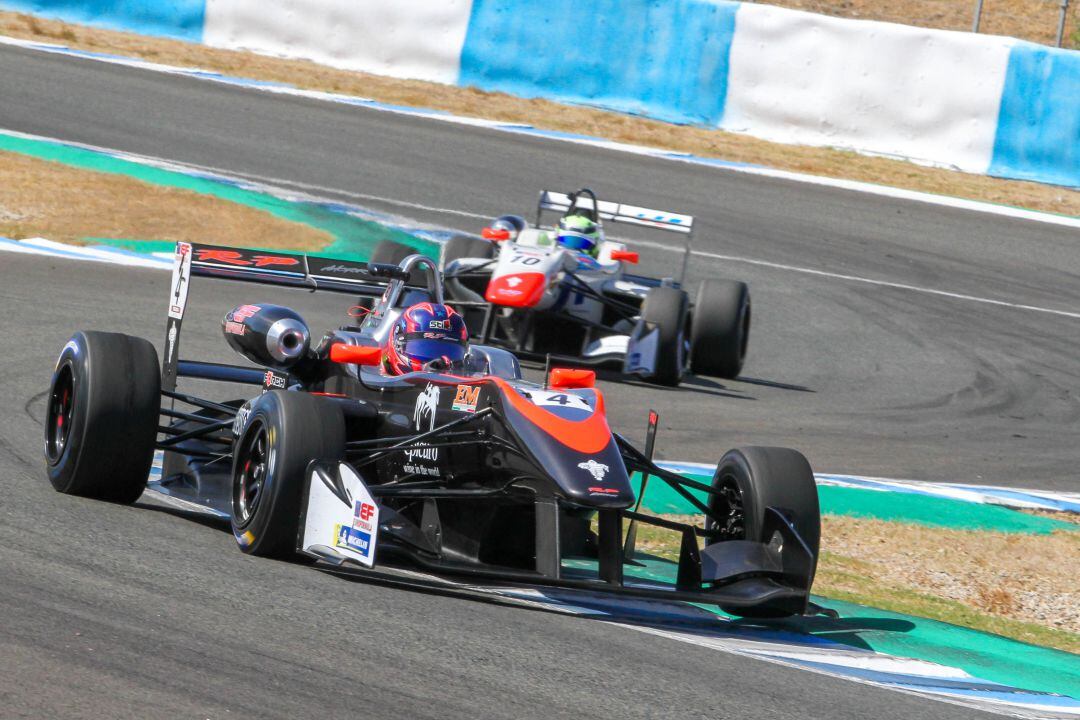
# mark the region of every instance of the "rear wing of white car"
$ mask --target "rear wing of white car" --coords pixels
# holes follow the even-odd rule
[[[692,234],[694,220],[693,216],[651,209],[603,200],[596,200],[594,205],[593,199],[587,195],[570,195],[553,191],[543,190],[540,194],[537,217],[538,226],[542,212],[549,211],[565,214],[573,207],[595,211],[599,219],[619,223],[636,225],[685,234]]]
[[[564,215],[574,208],[588,212],[596,220],[643,227],[682,234],[685,238],[685,252],[680,280],[680,284],[684,280],[690,253],[694,222],[694,216],[597,199],[591,190],[583,189],[571,194],[547,190],[540,191],[536,219],[536,226],[541,227],[543,213],[547,211]]]

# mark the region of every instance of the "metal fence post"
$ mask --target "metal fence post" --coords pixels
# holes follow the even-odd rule
[[[1064,35],[1067,19],[1067,15],[1069,4],[1069,0],[1061,0],[1061,9],[1057,35],[1057,39],[1056,46],[1060,48],[1063,44]]]
[[[983,0],[976,0],[976,4],[974,13],[973,28],[972,32],[978,33],[980,25],[983,6]],[[1069,0],[1063,0],[1066,2]]]

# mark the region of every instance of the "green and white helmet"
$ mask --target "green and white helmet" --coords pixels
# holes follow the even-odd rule
[[[599,244],[602,239],[601,231],[596,222],[584,215],[576,214],[564,216],[560,219],[557,230],[556,240],[561,246],[596,256],[599,251]]]

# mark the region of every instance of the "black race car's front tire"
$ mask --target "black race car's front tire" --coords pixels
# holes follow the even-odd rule
[[[123,503],[131,503],[138,499],[145,488],[153,460],[160,408],[160,370],[155,346],[144,339],[116,333],[84,331],[76,333],[63,349],[54,371],[47,400],[45,423],[45,464],[50,482],[58,492]]]
[[[775,507],[791,522],[812,553],[814,565],[809,573],[812,579],[819,552],[821,525],[817,489],[812,469],[804,455],[790,448],[750,446],[731,450],[724,455],[717,467],[712,486],[723,493],[722,497],[710,495],[709,505],[712,512],[723,520],[718,524],[709,519],[705,529],[723,531],[723,536],[715,541],[744,540],[767,543],[772,539],[765,536],[766,507]],[[793,614],[791,609],[768,606],[743,608],[721,606],[726,612],[747,617],[775,617]]]
[[[275,390],[264,394],[255,401],[234,444],[232,479],[231,527],[238,544],[245,553],[266,557],[289,558],[295,554],[304,475],[311,460],[338,460],[344,456],[345,430],[342,412],[333,402],[304,392]]]
[[[645,379],[657,384],[676,387],[682,381],[686,367],[686,355],[688,335],[688,297],[684,290],[662,286],[650,289],[642,304],[642,319],[647,327],[655,326],[659,332],[654,373]]]
[[[690,360],[691,371],[697,374],[732,379],[736,378],[742,370],[748,345],[751,316],[750,300],[748,287],[744,282],[716,279],[706,279],[699,288],[693,314]]]

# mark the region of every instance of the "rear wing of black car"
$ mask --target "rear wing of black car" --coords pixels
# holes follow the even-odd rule
[[[162,367],[162,387],[169,391],[175,390],[178,364],[179,335],[185,311],[191,278],[207,277],[289,287],[376,297],[385,293],[391,279],[387,275],[373,275],[369,264],[361,261],[327,258],[299,253],[270,250],[260,250],[178,242],[175,250],[166,333],[165,352]]]
[[[566,216],[571,210],[582,211],[596,220],[647,228],[680,234],[685,237],[685,249],[679,284],[684,283],[690,254],[694,228],[694,217],[690,215],[653,209],[598,199],[590,189],[583,188],[570,194],[547,190],[540,191],[535,222],[537,227],[541,227],[544,212],[551,212]]]

